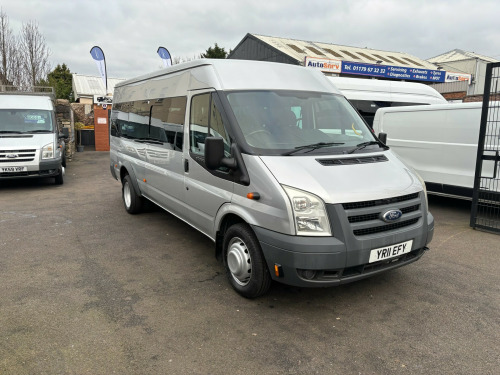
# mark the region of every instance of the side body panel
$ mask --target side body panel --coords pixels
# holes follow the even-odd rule
[[[383,132],[388,134],[388,144],[402,159],[416,170],[427,183],[442,184],[472,189],[473,185],[481,109],[479,102],[469,104],[453,104],[434,106],[428,106],[424,108],[410,107],[401,107],[393,109],[380,109],[375,116],[374,129],[376,133]]]

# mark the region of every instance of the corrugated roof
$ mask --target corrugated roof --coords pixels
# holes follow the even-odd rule
[[[456,49],[434,57],[427,60],[428,61],[435,64],[442,63],[474,59],[478,58],[487,62],[498,62],[499,60],[494,59],[490,57],[474,53],[475,52],[470,52],[459,49]]]
[[[387,65],[410,67],[416,67],[424,69],[436,69],[436,65],[409,54],[400,52],[383,51],[374,49],[346,46],[329,43],[316,42],[251,34],[254,37],[259,39],[302,63],[306,57],[314,57],[368,63],[372,64],[379,62],[380,64]]]
[[[73,78],[73,87],[75,98],[76,99],[80,97],[92,97],[95,95],[105,95],[109,93],[112,94],[114,90],[115,85],[125,80],[124,79],[114,78],[107,78],[108,89],[106,94],[106,89],[101,77],[99,76],[92,76],[77,74],[72,74]]]

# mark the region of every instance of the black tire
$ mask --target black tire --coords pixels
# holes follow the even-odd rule
[[[122,197],[126,211],[130,214],[136,214],[141,212],[143,204],[143,200],[141,196],[137,194],[132,183],[132,178],[127,174],[122,181]]]
[[[226,275],[233,288],[242,296],[248,298],[255,298],[263,295],[268,292],[271,285],[271,277],[268,270],[266,262],[262,253],[260,245],[253,231],[247,224],[241,223],[231,226],[224,235],[223,248],[223,256]]]
[[[61,168],[60,167],[58,175],[55,176],[55,184],[58,185],[63,185],[64,182],[63,169]]]

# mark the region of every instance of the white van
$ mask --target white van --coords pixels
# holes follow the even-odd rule
[[[55,184],[63,184],[64,169],[66,165],[65,158],[65,144],[63,138],[68,138],[68,129],[63,129],[64,134],[59,134],[54,109],[53,98],[45,93],[18,93],[11,91],[0,92],[0,180],[24,178],[55,177]]]
[[[130,213],[139,213],[144,199],[148,199],[197,229],[215,242],[216,256],[222,258],[229,282],[240,295],[251,298],[265,293],[273,280],[296,286],[323,287],[354,281],[416,261],[422,256],[433,236],[434,220],[427,207],[425,187],[418,176],[377,139],[349,103],[321,72],[285,64],[252,61],[203,59],[173,66],[163,70],[120,83],[115,88],[110,127],[111,140],[110,163],[111,174],[122,183],[122,193],[125,209]]]
[[[420,83],[370,79],[366,79],[342,77],[327,77],[353,105],[367,122],[371,127],[376,112],[379,108],[436,104],[447,104],[446,99],[438,92],[430,86]]]
[[[473,103],[447,104],[416,107],[383,108],[377,111],[373,124],[373,128],[376,134],[387,133],[387,143],[405,162],[413,167],[426,182],[428,191],[436,194],[471,199],[473,191],[482,103]],[[493,164],[485,163],[485,175],[493,174]]]

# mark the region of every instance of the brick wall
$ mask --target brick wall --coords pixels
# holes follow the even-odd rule
[[[443,97],[447,100],[463,100],[466,98],[467,94],[464,90],[463,92],[444,93],[442,93]]]
[[[111,106],[108,105],[106,109],[103,109],[102,106],[94,104],[94,121],[95,143],[95,151],[110,151],[109,138],[108,109],[109,111]]]

